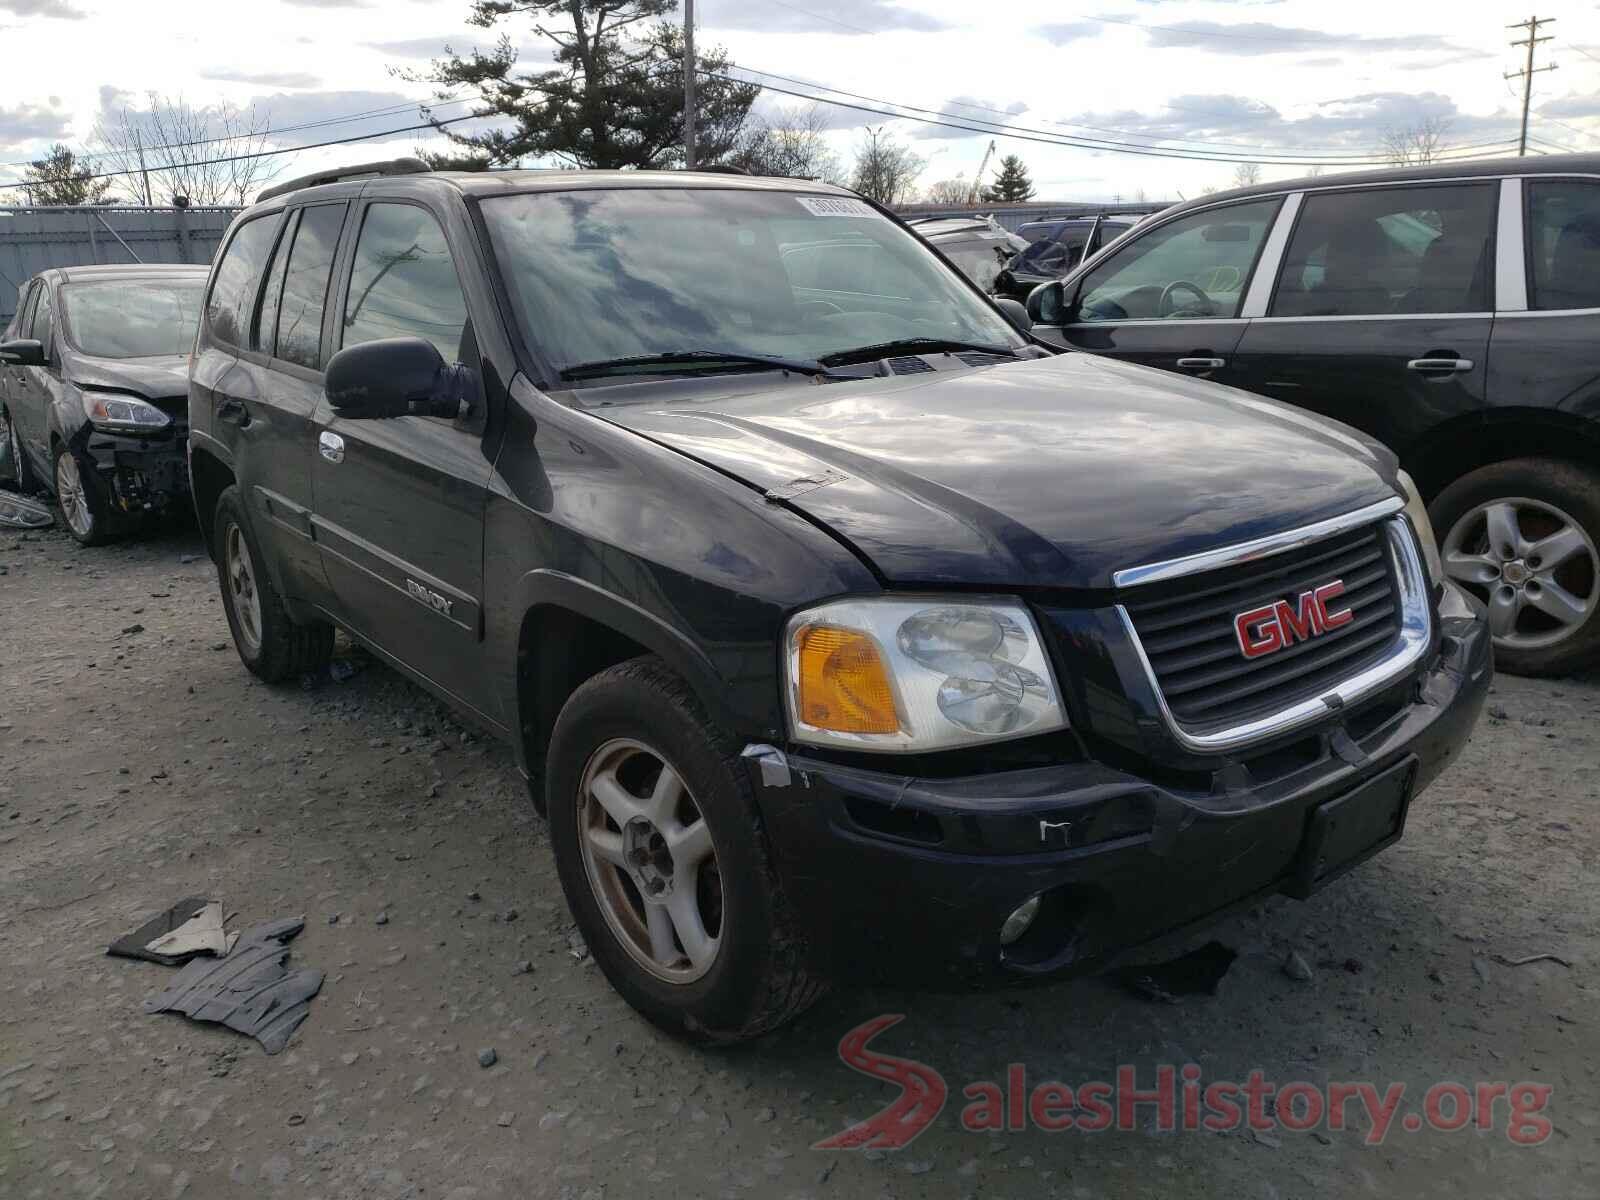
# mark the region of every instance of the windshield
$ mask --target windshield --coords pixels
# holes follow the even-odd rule
[[[615,189],[488,197],[481,205],[494,251],[526,334],[560,368],[618,358],[699,350],[791,359],[813,359],[876,343],[922,337],[1017,347],[1024,343],[1003,318],[946,268],[917,238],[861,201],[846,197],[738,190],[684,189]]]
[[[121,359],[190,353],[193,349],[198,323],[204,279],[178,281],[152,280],[72,284],[62,288],[62,299],[71,342],[80,352],[93,357]]]

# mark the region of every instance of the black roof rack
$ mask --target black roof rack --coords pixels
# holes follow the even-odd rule
[[[739,166],[731,164],[712,164],[693,168],[698,173],[705,173],[747,176],[752,176],[753,172]]]
[[[327,170],[296,178],[264,190],[257,197],[257,204],[304,188],[359,178],[430,173],[432,169],[420,159],[408,156]]]

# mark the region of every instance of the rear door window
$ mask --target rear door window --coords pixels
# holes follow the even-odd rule
[[[16,311],[11,317],[11,323],[6,328],[6,338],[27,338],[27,326],[32,315],[30,311],[34,305],[34,297],[38,292],[38,283],[24,283],[16,301]]]
[[[47,356],[51,354],[51,348],[53,329],[53,300],[49,287],[41,284],[39,288],[39,294],[31,325],[30,337],[41,343]]]
[[[1495,186],[1475,183],[1320,193],[1307,196],[1290,240],[1269,316],[1354,316],[1433,313],[1473,313],[1489,311],[1489,275],[1492,269]]]
[[[1545,310],[1600,308],[1600,183],[1580,180],[1527,180],[1523,181],[1527,192],[1527,244],[1530,309]]]
[[[246,346],[262,276],[282,214],[272,214],[248,221],[236,231],[217,269],[206,306],[206,319],[212,335],[219,341],[238,347]]]
[[[1199,212],[1168,222],[1118,250],[1083,277],[1076,321],[1097,322],[1138,319],[1199,320],[1237,317],[1248,278],[1281,200],[1274,197]]]
[[[273,352],[285,270],[295,228],[299,216],[298,212],[291,212],[287,218],[287,226],[279,240],[266,276],[261,302],[257,310],[250,342],[250,349],[269,355]]]
[[[323,320],[335,253],[347,206],[342,203],[314,206],[303,210],[287,262],[276,333],[276,353],[279,358],[315,370],[321,369],[321,344]]]
[[[463,335],[467,321],[466,304],[442,228],[432,214],[418,206],[399,203],[374,203],[367,209],[357,243],[343,321],[343,346],[386,338],[417,337],[433,343],[447,363],[459,361],[463,355]]]

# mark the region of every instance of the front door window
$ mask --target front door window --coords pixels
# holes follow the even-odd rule
[[[1237,317],[1250,273],[1281,200],[1275,197],[1198,212],[1162,225],[1124,247],[1084,276],[1079,293],[1077,322],[1108,322],[1130,320],[1201,320]]]

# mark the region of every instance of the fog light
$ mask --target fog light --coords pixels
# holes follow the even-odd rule
[[[1014,943],[1024,935],[1036,917],[1041,903],[1041,895],[1035,895],[1024,902],[1011,913],[1002,925],[999,939],[1002,946],[1008,946]]]

